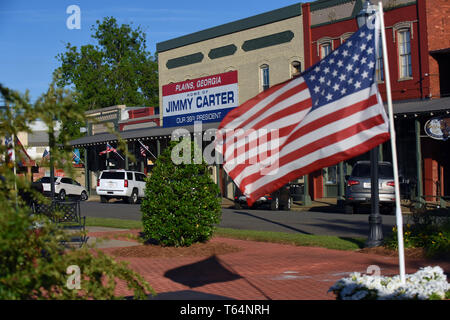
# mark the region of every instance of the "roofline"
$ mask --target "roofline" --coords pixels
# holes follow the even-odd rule
[[[176,38],[161,42],[156,44],[156,52],[160,53],[166,51],[195,43],[238,32],[268,24],[287,19],[302,15],[302,3],[299,3],[253,16],[225,24],[203,30]]]

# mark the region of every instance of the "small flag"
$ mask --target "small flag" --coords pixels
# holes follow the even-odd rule
[[[107,143],[106,148],[106,150],[100,152],[99,155],[104,155],[104,154],[112,152],[116,154],[123,160],[125,159],[120,155],[116,149],[112,147],[109,143]]]
[[[140,140],[138,140],[141,145],[140,150],[141,155],[144,157],[146,156],[146,152],[145,154],[146,150],[152,157],[156,159],[155,155],[149,150],[148,146],[144,145]]]
[[[46,149],[45,149],[42,156],[42,159],[49,159],[50,157],[50,152]]]
[[[272,87],[254,97],[228,113],[221,123],[216,141],[216,150],[223,155],[225,170],[239,188],[248,198],[248,205],[252,204],[262,195],[273,192],[292,180],[322,168],[330,166],[364,153],[389,139],[389,126],[382,100],[379,94],[375,77],[376,54],[378,46],[379,29],[366,25],[355,33],[333,52],[298,77]]]
[[[5,146],[7,146],[7,149],[8,161],[15,161],[15,155],[13,143],[12,137],[8,136],[10,137],[5,137]]]

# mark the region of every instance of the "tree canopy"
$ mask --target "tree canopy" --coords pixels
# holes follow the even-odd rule
[[[122,104],[133,106],[145,105],[158,106],[158,68],[156,60],[147,49],[145,32],[139,27],[135,28],[127,24],[119,25],[114,17],[106,17],[101,21],[97,20],[96,25],[91,26],[92,38],[96,40],[96,44],[87,44],[78,48],[67,43],[65,52],[57,55],[57,59],[62,63],[57,71],[61,76],[58,82],[58,86],[73,86],[77,94],[77,102],[85,110],[89,110]]]

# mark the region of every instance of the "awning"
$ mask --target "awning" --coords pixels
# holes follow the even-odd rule
[[[122,139],[130,141],[137,140],[155,140],[165,138],[169,139],[174,131],[178,130],[177,134],[180,135],[187,132],[194,133],[194,124],[189,126],[173,127],[154,127],[123,131],[117,134],[105,133],[89,136],[87,136],[70,141],[70,145],[74,147],[80,147],[97,145],[101,145],[110,142],[114,142],[118,141],[118,134]],[[217,129],[220,123],[221,122],[215,122],[211,123],[202,123],[202,132],[209,129]]]
[[[403,102],[399,101],[393,102],[393,111],[395,117],[402,116],[409,117],[407,116],[412,116],[427,115],[432,116],[438,114],[450,114],[450,97],[443,98],[436,99],[416,100],[411,100]],[[386,112],[387,110],[387,105],[385,104]]]
[[[419,100],[397,101],[393,103],[394,117],[405,116],[403,117],[423,115],[450,114],[450,97],[445,97],[447,98]],[[171,138],[172,133],[178,129],[182,129],[186,130],[190,133],[194,133],[194,125],[189,126],[173,127],[154,127],[131,130],[123,131],[118,133],[122,139],[130,141],[141,139],[142,140],[155,140],[165,138]],[[114,142],[118,140],[117,136],[115,134],[107,133],[102,133],[91,136],[87,136],[77,139],[71,141],[70,144],[75,147],[80,147],[97,145],[101,145],[110,142]],[[202,123],[202,131],[218,128],[220,122],[215,122],[211,123]],[[385,104],[386,112],[387,110],[387,105]]]

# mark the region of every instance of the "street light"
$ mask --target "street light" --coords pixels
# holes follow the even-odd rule
[[[381,246],[383,238],[382,227],[382,219],[379,210],[379,206],[378,163],[378,158],[379,148],[377,146],[370,150],[371,170],[371,212],[369,216],[369,236],[366,245],[369,247]],[[361,11],[356,16],[358,27],[360,28],[367,23],[369,17],[376,13],[376,7],[372,5],[370,1],[366,0]]]

